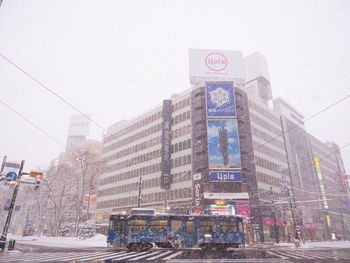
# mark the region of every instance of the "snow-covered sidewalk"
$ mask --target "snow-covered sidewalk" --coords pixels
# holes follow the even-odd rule
[[[15,239],[17,243],[51,247],[68,247],[72,248],[93,247],[107,247],[107,242],[106,244],[107,237],[98,233],[95,237],[83,240],[75,237],[61,237],[29,236],[24,237],[10,234],[7,235],[7,242],[11,239]]]
[[[350,241],[332,241],[318,242],[314,242],[308,241],[304,244],[303,245],[302,243],[300,248],[350,248]],[[289,247],[295,247],[293,243],[279,243],[278,246]]]

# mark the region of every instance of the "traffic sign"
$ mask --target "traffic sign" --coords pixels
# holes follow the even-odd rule
[[[38,181],[38,177],[40,177],[39,181],[41,178],[42,180],[43,174],[42,172],[30,172],[30,177],[36,178]]]
[[[12,181],[16,181],[17,177],[17,174],[14,172],[8,172],[6,175],[6,179],[8,182]]]

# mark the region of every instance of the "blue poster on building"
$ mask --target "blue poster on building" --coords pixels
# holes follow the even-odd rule
[[[239,148],[238,131],[237,120],[233,119],[227,120],[208,120],[207,130],[208,136],[208,145],[209,165],[209,169],[226,168],[241,168],[240,150]]]
[[[206,93],[207,113],[207,117],[236,117],[236,109],[234,91],[233,83],[206,83]]]
[[[210,171],[209,174],[209,181],[212,182],[242,182],[242,173],[240,172],[230,172]]]

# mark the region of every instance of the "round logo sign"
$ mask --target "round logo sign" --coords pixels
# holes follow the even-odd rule
[[[209,54],[208,54],[205,59],[205,63],[208,68],[213,71],[223,71],[228,65],[228,61],[226,57],[222,54],[218,52],[213,52]]]

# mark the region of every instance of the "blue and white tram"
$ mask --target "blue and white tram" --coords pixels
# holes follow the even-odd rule
[[[243,222],[241,216],[223,215],[180,215],[158,214],[146,214],[126,215],[118,214],[110,216],[110,221],[107,240],[107,244],[114,247],[125,248],[129,250],[146,250],[151,248],[155,245],[162,248],[191,248],[198,247],[204,249],[218,249],[223,250],[232,247],[238,247],[245,244]]]

